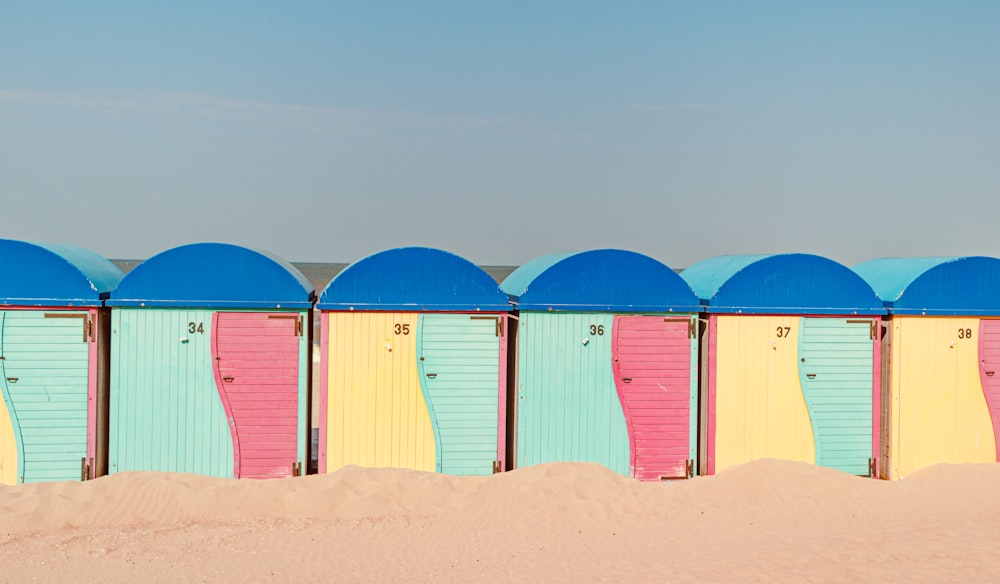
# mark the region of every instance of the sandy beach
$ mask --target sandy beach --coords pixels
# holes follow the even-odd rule
[[[545,464],[487,478],[462,478],[395,469],[346,468],[334,474],[272,481],[242,481],[163,473],[124,473],[84,483],[32,484],[0,488],[2,580],[6,582],[300,582],[455,582],[622,581],[723,582],[994,581],[1000,569],[995,547],[1000,538],[1000,465],[940,465],[893,483],[860,478],[800,463],[763,460],[732,468],[716,476],[661,484],[639,483],[592,464]]]

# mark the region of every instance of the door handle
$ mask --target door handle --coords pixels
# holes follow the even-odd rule
[[[632,379],[631,377],[626,377],[621,380],[625,383],[631,383]]]
[[[985,371],[986,375],[990,377],[994,376],[995,372],[996,371]]]
[[[223,377],[223,381],[226,382],[232,382],[236,379],[233,377]]]
[[[814,379],[816,376],[815,372],[810,374],[806,374],[806,377],[809,379]]]
[[[436,378],[438,374],[434,373],[426,373],[426,377],[432,379]]]
[[[17,377],[7,377],[6,380],[11,383],[15,383],[17,382],[19,378]]]

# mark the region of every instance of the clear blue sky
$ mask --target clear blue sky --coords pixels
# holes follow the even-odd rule
[[[113,258],[143,258],[177,245],[199,241],[225,241],[273,251],[291,261],[352,261],[375,251],[402,245],[431,245],[485,264],[517,264],[549,252],[607,247],[639,250],[677,268],[722,253],[814,252],[848,264],[882,256],[1000,253],[1000,3],[959,1],[605,2],[361,2],[67,2],[14,0],[0,4],[0,195],[4,237],[78,244]]]

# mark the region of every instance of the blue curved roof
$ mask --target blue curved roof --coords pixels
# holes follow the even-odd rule
[[[682,272],[681,277],[691,285],[707,312],[720,313],[770,314],[881,314],[885,312],[882,302],[871,287],[862,278],[845,266],[827,258],[809,254],[776,254],[772,255],[733,255],[711,258],[695,264]]]
[[[111,293],[107,306],[185,307],[269,309],[280,308],[309,308],[315,295],[313,288],[302,274],[289,263],[270,253],[223,243],[195,243],[167,250],[144,261],[131,270]]]
[[[442,250],[423,247],[402,247],[378,252],[353,263],[337,275],[322,292],[316,308],[328,310],[438,311],[510,311],[511,307],[506,296],[488,273],[464,258]]]
[[[980,256],[956,257],[882,258],[861,263],[854,267],[854,271],[871,284],[893,314],[962,315],[1000,315],[1000,259]]]
[[[0,304],[11,306],[78,306],[87,307],[100,306],[112,288],[116,286],[123,274],[111,261],[89,250],[70,245],[30,242],[0,239],[0,255],[3,267],[3,275],[0,279]]]
[[[550,254],[529,261],[510,274],[500,285],[519,310],[601,311],[614,312],[695,312],[699,310],[698,301],[688,285],[671,268],[652,258],[635,252],[613,249],[603,249],[581,252]]]

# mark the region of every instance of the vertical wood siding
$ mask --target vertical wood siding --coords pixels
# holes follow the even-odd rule
[[[499,416],[498,392],[500,392],[499,357],[500,343],[498,317],[461,314],[424,314],[419,316],[417,348],[419,376],[432,423],[436,447],[436,471],[456,475],[492,475],[494,462],[498,460]]]
[[[978,344],[979,318],[904,316],[896,316],[893,320],[892,414],[891,453],[892,478],[903,478],[914,471],[936,463],[996,462],[996,446],[992,422],[981,382]]]
[[[873,358],[872,321],[868,319],[804,318],[801,322],[799,371],[804,396],[810,416],[816,449],[816,463],[856,475],[867,475],[869,471],[869,460],[872,456]]]
[[[212,310],[198,310],[138,308],[114,308],[112,312],[112,352],[109,433],[109,472],[148,470],[191,473],[221,477],[234,477],[233,446],[228,422],[214,378],[211,350]]]
[[[328,345],[324,352],[327,366],[325,419],[320,422],[326,425],[326,473],[350,464],[373,467],[396,467],[435,471],[436,452],[431,421],[417,375],[416,339],[418,315],[414,313],[351,312],[326,312]]]
[[[519,467],[558,461],[599,463],[623,475],[629,475],[630,451],[629,436],[612,369],[611,343],[614,321],[613,315],[605,314],[524,312],[520,316],[518,339],[518,375],[516,461]],[[604,334],[593,334],[590,327],[600,327]]]
[[[730,466],[761,458],[774,458],[815,463],[815,446],[811,423],[799,380],[798,359],[799,316],[719,316],[717,323],[716,374],[715,471],[719,472]]]
[[[985,319],[980,321],[979,346],[980,368],[981,380],[993,427],[997,456],[1000,457],[1000,320],[992,319]]]
[[[249,313],[221,312],[215,314],[213,329],[213,354],[216,367],[216,380],[225,409],[229,415],[235,453],[234,468],[237,478],[291,477],[296,462],[304,463],[299,452],[299,435],[305,428],[299,416],[300,406],[305,399],[304,375],[299,371],[300,354],[305,348],[305,335],[296,335],[297,319],[304,316],[298,313]]]
[[[16,482],[30,482],[64,480],[80,480],[82,460],[88,455],[89,404],[90,342],[84,339],[84,324],[90,316],[90,312],[60,311],[60,315],[73,315],[68,318],[46,318],[44,310],[16,310],[0,312],[0,374],[5,403],[10,417],[12,434],[16,443],[18,466]]]
[[[691,446],[692,379],[692,340],[689,335],[691,319],[666,318],[661,316],[616,316],[614,322],[613,349],[615,378],[627,425],[631,448],[630,466],[633,476],[641,480],[658,480],[662,478],[682,478],[687,476],[687,460],[692,459]]]

